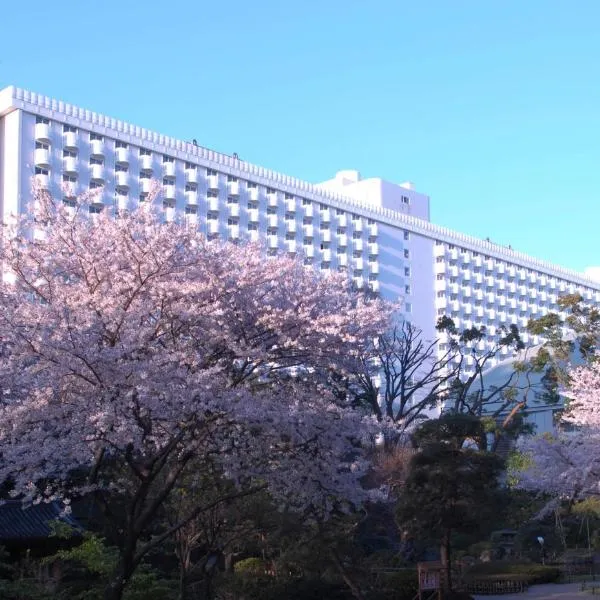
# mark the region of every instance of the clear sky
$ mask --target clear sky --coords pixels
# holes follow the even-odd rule
[[[183,139],[196,138],[201,144],[315,183],[330,178],[338,169],[358,169],[365,176],[379,176],[394,181],[414,180],[417,189],[432,196],[432,221],[579,270],[600,263],[600,0],[257,0],[253,1],[157,0],[32,0],[25,2],[7,1],[0,11],[0,88],[11,83]]]

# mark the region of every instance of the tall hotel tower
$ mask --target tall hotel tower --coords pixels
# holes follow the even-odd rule
[[[402,299],[406,318],[423,329],[426,338],[435,338],[435,323],[440,315],[450,315],[460,327],[485,325],[491,334],[502,325],[525,326],[529,319],[557,309],[557,297],[578,291],[587,301],[600,302],[600,283],[574,272],[493,243],[459,233],[429,222],[429,197],[414,190],[411,183],[395,184],[376,178],[362,179],[357,171],[340,171],[332,180],[316,185],[184,141],[175,139],[75,106],[11,86],[0,91],[0,211],[3,219],[25,210],[31,195],[31,178],[35,175],[42,186],[68,203],[71,199],[62,192],[66,181],[75,194],[91,188],[103,188],[92,211],[100,211],[105,206],[124,208],[145,200],[154,179],[162,183],[161,201],[167,219],[187,219],[208,236],[264,241],[268,253],[286,252],[323,271],[348,269],[357,285],[367,285],[389,299]],[[537,344],[538,338],[523,333],[526,344]],[[438,347],[443,353],[445,342],[442,338]]]

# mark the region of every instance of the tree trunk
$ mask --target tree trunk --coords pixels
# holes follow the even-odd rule
[[[451,532],[450,530],[446,530],[443,536],[440,551],[442,567],[441,580],[442,589],[448,592],[452,591],[451,566],[451,559],[450,554],[451,550],[450,543],[450,536]]]
[[[134,560],[135,545],[128,540],[120,554],[119,559],[111,580],[104,590],[104,600],[122,600],[123,594],[126,586],[134,572],[136,567]]]
[[[334,564],[337,569],[356,600],[365,600],[365,597],[360,588],[346,569],[343,564],[336,551],[331,547],[330,552]]]

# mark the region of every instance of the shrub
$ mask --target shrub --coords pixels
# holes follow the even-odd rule
[[[555,566],[542,565],[534,563],[520,563],[504,561],[494,561],[496,562],[482,563],[473,566],[465,573],[465,578],[468,582],[495,579],[512,579],[518,581],[522,581],[528,585],[556,582],[560,576],[560,569]]]

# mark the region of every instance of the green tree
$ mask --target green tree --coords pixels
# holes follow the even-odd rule
[[[415,434],[415,440],[419,447],[411,462],[405,485],[397,506],[397,518],[417,536],[433,538],[439,541],[445,589],[452,590],[451,569],[451,542],[453,533],[475,532],[493,515],[497,513],[500,494],[498,479],[503,466],[501,460],[494,454],[477,450],[479,445],[476,441],[486,434],[481,420],[471,415],[457,414],[447,414],[438,419],[426,422]]]

